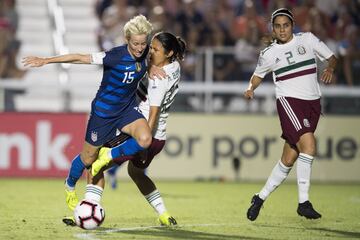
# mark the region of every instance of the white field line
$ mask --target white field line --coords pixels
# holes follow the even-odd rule
[[[155,225],[157,226],[152,226],[134,227],[120,228],[116,228],[104,230],[95,230],[95,232],[90,232],[80,233],[74,234],[74,237],[78,239],[95,240],[99,240],[96,236],[110,233],[123,232],[132,231],[143,230],[161,228],[168,228],[164,226]],[[194,224],[176,225],[178,226],[172,228],[176,229],[177,228],[190,227],[202,227],[223,226],[240,226],[245,224],[222,224],[210,223],[208,224]]]

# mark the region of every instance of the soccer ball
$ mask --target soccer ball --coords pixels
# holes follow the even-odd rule
[[[75,208],[74,212],[74,216],[76,224],[80,227],[87,230],[94,229],[101,225],[105,218],[105,212],[102,206],[98,203],[90,200],[85,199],[81,201],[80,201]]]

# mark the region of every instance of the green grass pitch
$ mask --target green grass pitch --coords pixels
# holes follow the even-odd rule
[[[144,199],[132,182],[119,182],[118,189],[113,190],[106,186],[102,203],[106,213],[106,218],[102,226],[96,230],[86,231],[76,227],[66,227],[61,220],[63,216],[71,214],[64,203],[63,180],[55,179],[0,179],[1,196],[0,201],[0,239],[98,239],[193,239],[198,240],[273,239],[360,239],[360,184],[312,184],[311,191],[311,199],[316,209],[324,215],[321,220],[307,220],[298,216],[296,212],[297,202],[297,185],[290,183],[285,183],[276,190],[265,203],[259,217],[255,222],[251,222],[246,219],[246,213],[252,195],[262,187],[262,183],[179,182],[157,182],[158,187],[165,201],[167,208],[178,221],[179,226],[174,228],[158,227],[156,223],[156,214]],[[85,181],[80,181],[77,187],[79,197],[84,195]]]

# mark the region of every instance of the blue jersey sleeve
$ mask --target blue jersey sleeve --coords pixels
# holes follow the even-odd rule
[[[121,47],[116,47],[112,49],[104,53],[106,53],[106,54],[103,60],[103,65],[106,67],[115,67],[114,64],[116,64],[119,60],[120,59],[124,56],[124,52]]]

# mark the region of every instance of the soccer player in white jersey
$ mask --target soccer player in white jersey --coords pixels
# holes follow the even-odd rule
[[[148,79],[140,83],[137,94],[140,100],[139,107],[148,122],[153,134],[153,139],[149,148],[142,153],[131,156],[124,156],[116,159],[112,159],[106,153],[109,151],[104,147],[100,150],[99,159],[93,163],[91,172],[94,178],[89,177],[86,189],[85,198],[100,202],[101,197],[104,186],[104,176],[103,171],[104,167],[110,167],[114,162],[120,164],[129,159],[128,168],[128,173],[146,199],[159,215],[158,221],[162,225],[168,226],[177,224],[176,220],[170,215],[166,209],[162,198],[153,181],[145,174],[145,170],[157,154],[161,152],[166,142],[166,125],[170,107],[174,100],[175,96],[178,91],[178,85],[180,78],[180,66],[179,61],[183,60],[186,46],[185,42],[180,38],[168,32],[159,32],[152,39],[150,47],[150,63],[158,67],[162,67],[166,74],[166,78],[162,79]]]
[[[321,214],[316,211],[309,200],[309,195],[311,168],[316,150],[314,133],[316,129],[321,112],[319,84],[317,80],[317,72],[316,57],[322,60],[327,60],[328,64],[321,76],[321,80],[325,83],[331,83],[333,79],[333,74],[337,61],[334,55],[325,44],[310,32],[293,34],[294,22],[292,12],[285,8],[281,8],[273,12],[271,17],[272,31],[274,38],[271,44],[260,53],[257,66],[249,82],[249,86],[244,93],[245,98],[250,99],[254,98],[254,91],[260,84],[266,74],[272,71],[276,94],[277,108],[282,130],[282,137],[285,141],[281,158],[273,169],[266,183],[259,193],[253,196],[250,207],[247,212],[247,218],[252,221],[256,219],[265,200],[287,177],[293,165],[297,161],[298,206],[297,213],[308,219],[316,219],[321,218]]]

